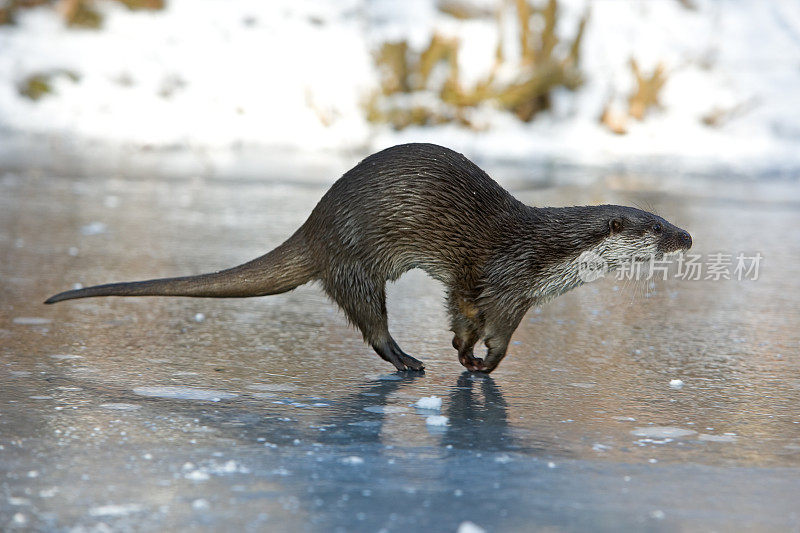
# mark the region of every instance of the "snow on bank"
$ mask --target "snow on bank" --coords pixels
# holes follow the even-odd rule
[[[434,0],[315,1],[275,0],[268,2],[170,0],[163,12],[130,12],[114,4],[100,3],[106,17],[102,31],[65,29],[53,10],[42,8],[24,11],[17,26],[0,27],[0,133],[19,132],[103,140],[137,145],[226,148],[244,145],[302,148],[309,150],[372,150],[405,141],[433,141],[484,157],[558,158],[596,164],[649,156],[675,157],[692,161],[788,166],[800,164],[800,114],[794,112],[800,81],[800,4],[791,2],[734,1],[701,1],[697,10],[688,10],[675,0],[651,0],[647,2],[561,0],[564,15],[560,29],[567,40],[572,37],[576,23],[588,4],[591,14],[582,49],[582,64],[587,83],[576,93],[556,93],[553,110],[528,125],[492,108],[480,111],[488,130],[477,132],[449,126],[409,129],[399,132],[366,123],[360,105],[378,84],[370,53],[386,39],[408,38],[412,46],[423,47],[434,30],[461,38],[460,68],[467,83],[490,69],[497,36],[493,19],[460,22],[435,10]],[[670,75],[661,97],[664,109],[650,114],[644,122],[631,124],[628,135],[616,136],[597,123],[599,115],[609,99],[623,105],[633,83],[628,61],[633,56],[647,73],[663,60]],[[19,95],[16,87],[31,74],[66,70],[79,74],[78,82],[65,75],[54,77],[54,93],[34,102]],[[716,129],[703,125],[700,118],[714,111],[738,108],[742,111]],[[508,16],[506,46],[513,57],[515,44],[513,21]]]

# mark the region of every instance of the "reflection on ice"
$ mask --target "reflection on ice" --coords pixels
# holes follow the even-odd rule
[[[149,387],[136,387],[132,390],[137,395],[162,398],[175,399],[196,400],[217,402],[218,401],[236,398],[237,394],[217,390],[172,386],[151,386]]]
[[[79,355],[73,354],[54,354],[49,356],[51,357],[51,358],[59,360],[66,360],[81,359],[84,357]]]
[[[24,325],[43,325],[48,324],[52,322],[52,320],[48,318],[36,317],[16,317],[11,321],[15,324]]]
[[[249,389],[266,392],[287,392],[296,390],[297,386],[291,384],[281,383],[276,383],[262,384],[252,384],[247,386],[248,390]]]
[[[141,408],[141,406],[133,404],[125,403],[105,403],[100,405],[101,408],[110,410],[125,411],[130,411],[137,410]]]
[[[382,414],[399,413],[404,413],[409,412],[407,408],[399,406],[385,405],[371,405],[363,407],[363,410],[374,413]]]
[[[97,517],[117,517],[140,512],[145,509],[139,504],[122,504],[120,505],[105,505],[91,508],[89,511],[90,516]]]
[[[684,429],[676,427],[664,426],[652,426],[648,427],[640,427],[630,432],[636,436],[651,438],[671,438],[671,439],[691,436],[697,434],[697,432],[693,430]]]

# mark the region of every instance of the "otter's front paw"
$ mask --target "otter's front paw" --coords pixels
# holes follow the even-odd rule
[[[460,363],[468,370],[472,372],[487,372],[489,367],[486,367],[482,358],[480,358],[468,355],[464,355],[459,357]]]

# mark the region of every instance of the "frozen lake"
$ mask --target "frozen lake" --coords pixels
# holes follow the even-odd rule
[[[173,172],[150,153],[154,173],[140,167],[75,165],[56,171],[22,160],[0,163],[0,529],[100,531],[104,524],[116,530],[296,531],[468,531],[468,521],[487,531],[753,530],[784,531],[800,529],[800,187],[786,176],[700,176],[551,167],[482,165],[520,199],[532,205],[625,204],[651,209],[692,233],[695,254],[763,255],[758,280],[668,279],[651,285],[608,278],[580,288],[527,315],[514,337],[509,356],[491,377],[464,373],[451,346],[440,285],[413,270],[389,288],[390,328],[403,349],[427,363],[425,375],[399,374],[372,352],[315,285],[286,294],[248,300],[136,299],[87,299],[44,307],[44,298],[75,285],[198,273],[240,264],[276,246],[299,226],[333,180],[357,159],[316,164],[289,158],[263,172],[209,171]]]

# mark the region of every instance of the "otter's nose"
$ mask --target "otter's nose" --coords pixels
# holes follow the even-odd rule
[[[691,235],[687,232],[683,231],[679,233],[679,237],[683,246],[687,249],[691,248],[692,244],[692,239]]]

